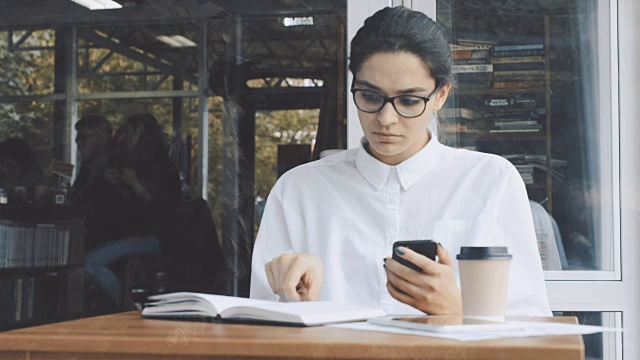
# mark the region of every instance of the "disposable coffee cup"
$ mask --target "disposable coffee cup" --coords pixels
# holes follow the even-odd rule
[[[507,247],[462,247],[457,257],[459,264],[459,269],[463,306],[463,316],[468,317],[481,318],[496,321],[504,321],[506,309],[509,278],[509,270],[512,257],[508,252]]]

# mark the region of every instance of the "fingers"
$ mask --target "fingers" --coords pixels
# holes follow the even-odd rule
[[[438,262],[445,265],[452,266],[453,266],[453,261],[447,249],[446,249],[439,243],[438,242],[437,252]]]
[[[428,274],[434,274],[437,270],[437,263],[427,257],[416,252],[408,248],[404,247],[399,247],[398,250],[394,249],[397,255],[419,267],[424,272]],[[409,268],[394,261],[396,264],[401,265],[404,269],[398,269],[398,273],[402,274],[406,274],[406,276],[410,276],[410,272],[404,271],[407,270],[415,272],[414,270]]]
[[[297,301],[318,300],[323,280],[322,262],[316,257],[310,254],[283,254],[265,265],[265,269],[269,285],[274,293],[280,296],[287,301]]]
[[[416,298],[421,291],[420,287],[395,274],[391,271],[387,271],[387,279],[390,284],[397,290],[412,298]]]
[[[314,301],[319,300],[320,294],[321,286],[323,282],[323,272],[321,268],[321,271],[313,273],[308,273],[303,276],[302,281],[301,288],[306,290],[306,294],[302,292],[301,299],[304,301]]]
[[[296,259],[289,263],[288,270],[287,268],[283,275],[282,286],[282,294],[286,301],[300,301],[301,297],[298,291],[298,286],[300,283],[303,276],[308,269]]]

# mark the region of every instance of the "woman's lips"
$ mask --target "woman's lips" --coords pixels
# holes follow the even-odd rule
[[[374,135],[378,141],[383,142],[392,142],[397,141],[400,137],[399,135],[384,133],[374,132]]]

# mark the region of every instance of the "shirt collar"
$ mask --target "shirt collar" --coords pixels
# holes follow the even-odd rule
[[[429,172],[438,160],[442,154],[445,145],[440,144],[435,136],[431,136],[429,143],[410,158],[395,166],[398,176],[401,185],[405,191],[410,188]],[[356,166],[361,174],[366,178],[368,182],[378,190],[383,187],[389,172],[394,167],[383,163],[376,159],[367,152],[365,148],[367,140],[363,137],[356,155]]]

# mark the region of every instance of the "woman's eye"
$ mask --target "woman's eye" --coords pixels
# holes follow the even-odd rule
[[[410,96],[403,96],[405,97],[401,97],[397,98],[397,100],[401,106],[414,106],[419,105],[422,100],[421,98]]]
[[[361,97],[362,95],[363,100],[364,100],[371,103],[378,103],[381,99],[380,95],[376,94],[377,93],[366,92],[362,92]]]

